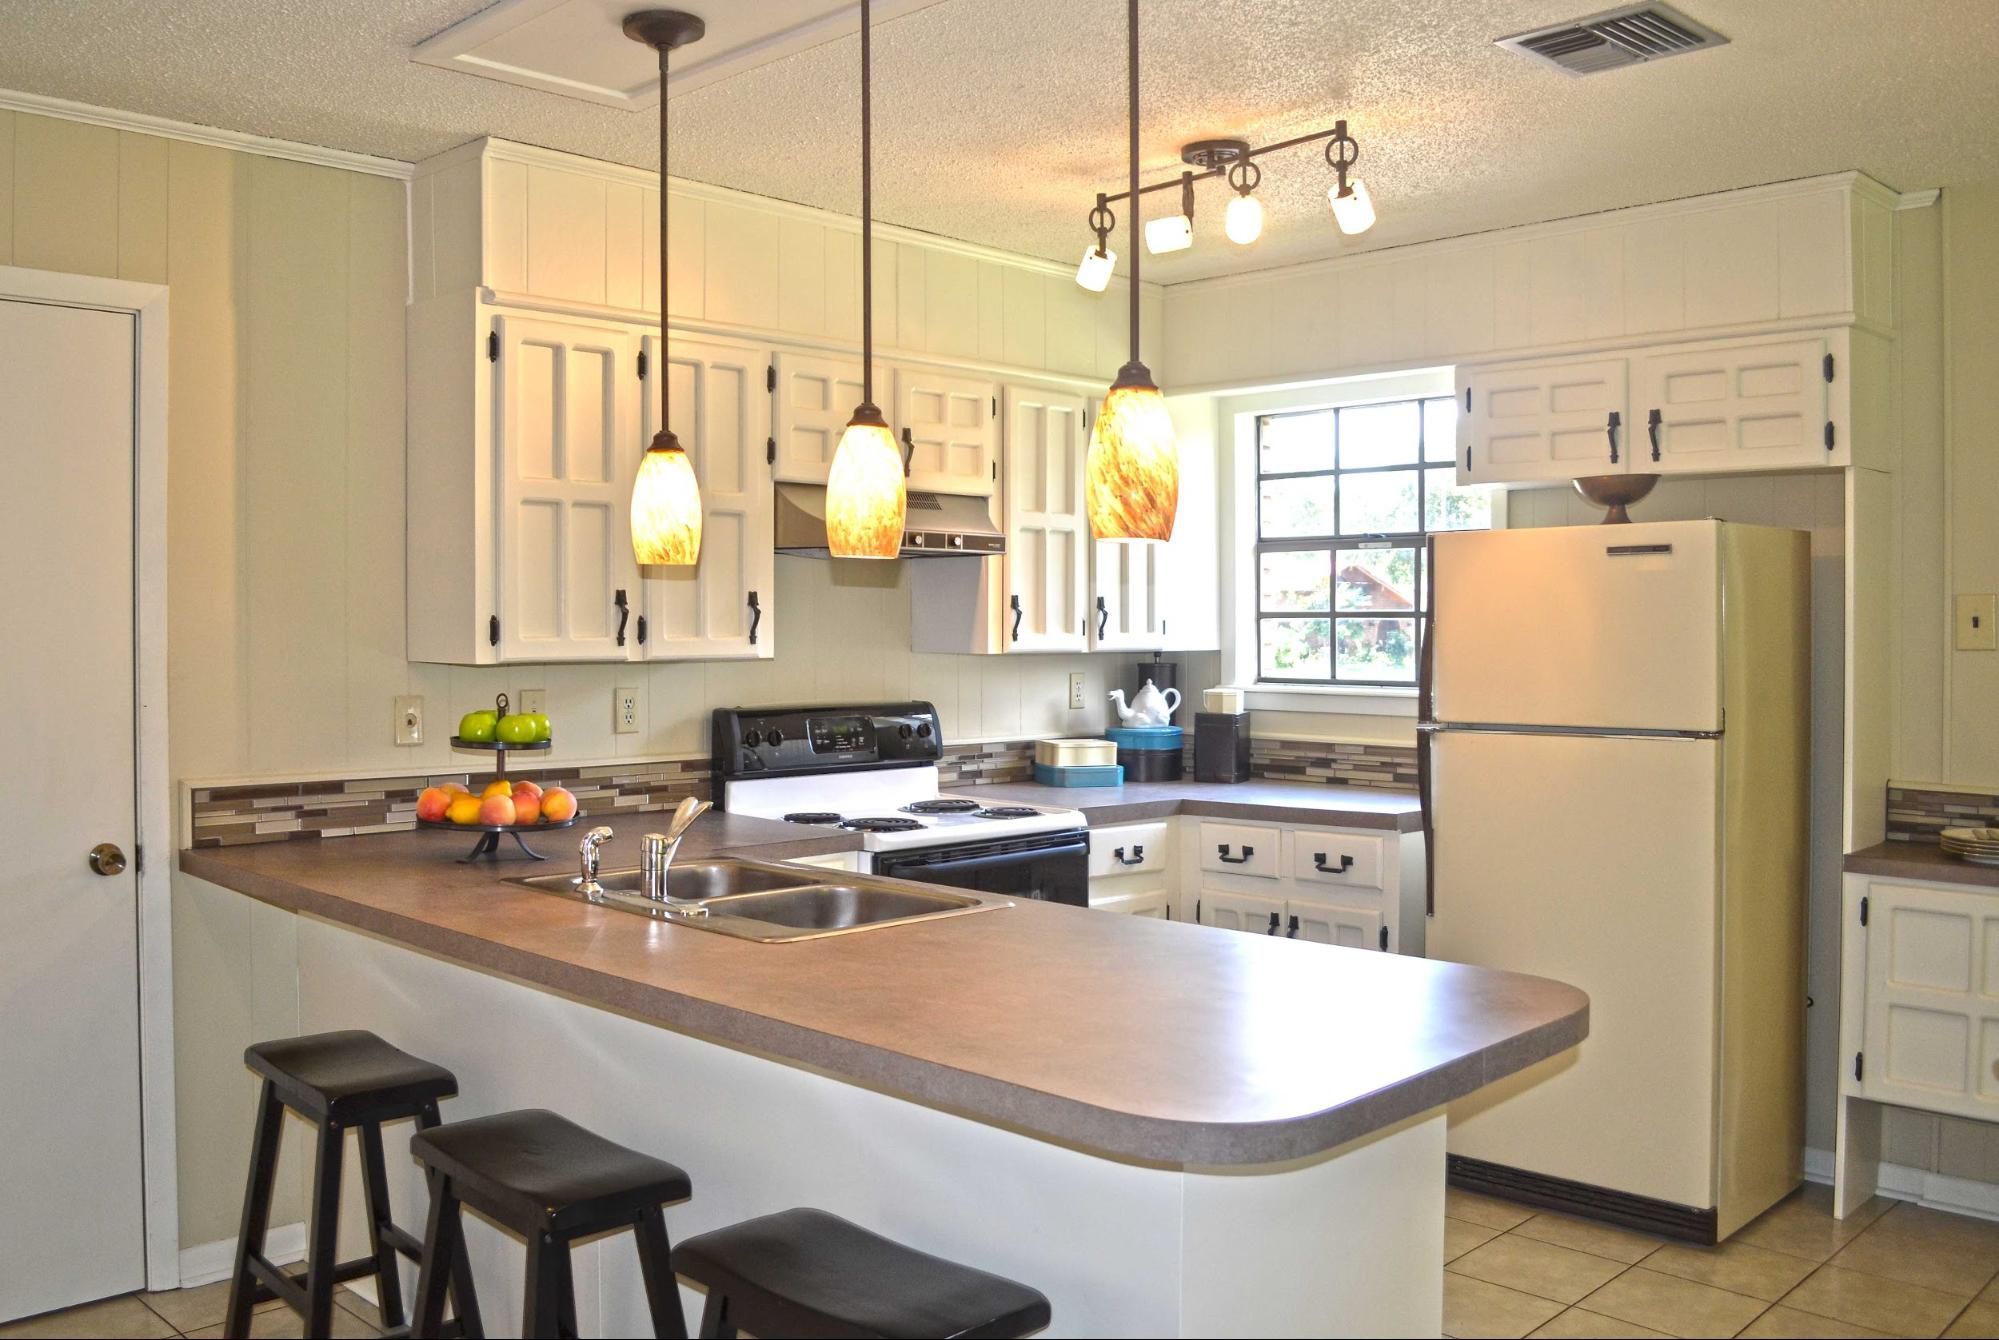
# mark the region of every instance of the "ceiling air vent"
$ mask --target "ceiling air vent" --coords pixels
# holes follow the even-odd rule
[[[1589,17],[1499,39],[1495,44],[1550,63],[1573,75],[1588,75],[1727,43],[1727,38],[1663,4],[1649,3],[1622,7]]]

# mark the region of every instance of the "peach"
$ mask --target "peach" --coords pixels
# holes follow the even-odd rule
[[[481,793],[481,798],[506,797],[511,795],[511,783],[505,779],[495,779],[487,784]]]
[[[538,822],[541,813],[542,797],[538,790],[530,792],[523,788],[517,787],[512,798],[516,817],[515,822],[521,824],[533,824]]]
[[[454,781],[443,783],[441,789],[449,793],[456,795],[469,794],[468,788],[464,784]]]
[[[550,788],[540,797],[540,811],[543,822],[560,823],[575,817],[578,809],[577,799],[568,789],[559,786]]]
[[[539,799],[543,794],[543,788],[531,780],[520,780],[512,782],[512,794],[517,802],[524,796],[529,796]]]
[[[517,818],[516,806],[509,795],[491,794],[482,799],[477,819],[481,824],[496,825],[513,825]]]
[[[453,796],[448,806],[446,816],[451,823],[462,825],[476,824],[479,820],[482,804],[480,798],[465,794]]]
[[[421,792],[416,802],[416,814],[419,819],[429,822],[443,821],[454,794],[442,787],[428,787]]]

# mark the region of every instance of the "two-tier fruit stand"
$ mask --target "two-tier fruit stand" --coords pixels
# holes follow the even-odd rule
[[[581,817],[580,812],[560,821],[505,825],[454,823],[448,820],[417,819],[418,828],[463,832],[472,831],[481,834],[471,851],[458,861],[463,865],[489,856],[497,859],[502,835],[512,836],[522,854],[535,861],[549,859],[527,845],[524,834],[571,828]],[[507,780],[507,754],[513,751],[548,751],[553,743],[548,740],[520,743],[466,740],[455,735],[449,741],[454,749],[477,752],[491,752],[494,756],[493,779]],[[508,715],[509,701],[505,693],[496,696],[496,713],[501,717]]]

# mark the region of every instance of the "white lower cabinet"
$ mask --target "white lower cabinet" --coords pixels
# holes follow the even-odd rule
[[[1196,907],[1199,924],[1227,930],[1266,935],[1281,935],[1288,904],[1284,898],[1276,894],[1214,889],[1204,884],[1200,889]]]
[[[1089,904],[1092,909],[1166,920],[1185,919],[1176,916],[1172,820],[1105,827],[1091,830],[1089,864]]]

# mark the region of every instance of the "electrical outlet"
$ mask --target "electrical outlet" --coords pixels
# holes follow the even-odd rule
[[[394,741],[397,746],[417,746],[423,744],[424,700],[421,696],[397,696],[394,701]]]
[[[519,704],[517,711],[523,714],[546,713],[546,689],[534,688],[519,690]]]
[[[1957,650],[1999,650],[1999,598],[1992,594],[1957,595],[1955,602],[1955,646]]]
[[[1071,672],[1068,678],[1068,705],[1071,710],[1079,710],[1084,708],[1084,689],[1085,675],[1081,672]]]
[[[614,734],[636,733],[640,730],[639,717],[639,690],[634,687],[619,687],[614,690]]]

